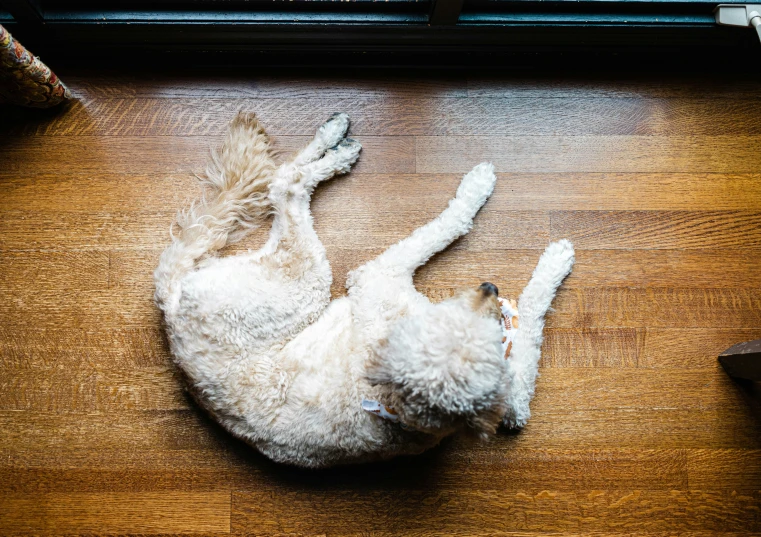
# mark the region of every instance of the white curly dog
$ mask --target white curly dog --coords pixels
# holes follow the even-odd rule
[[[319,128],[313,140],[290,161],[278,167],[271,157],[268,136],[252,114],[239,114],[233,121],[221,148],[213,157],[205,175],[212,192],[178,217],[180,230],[162,255],[155,274],[156,300],[163,312],[174,360],[186,376],[193,396],[221,425],[274,460],[311,468],[375,460],[425,451],[459,430],[469,430],[484,438],[501,424],[520,428],[527,422],[537,374],[545,315],[561,282],[571,271],[575,254],[569,241],[554,242],[546,250],[519,300],[520,326],[508,360],[504,360],[497,288],[488,282],[435,305],[413,287],[413,273],[431,257],[471,229],[473,219],[492,192],[496,181],[492,165],[483,162],[465,176],[449,206],[436,218],[348,276],[348,296],[330,301],[332,274],[324,248],[314,230],[310,209],[311,194],[319,182],[348,171],[358,158],[362,145],[346,137],[349,117],[338,113]],[[269,215],[274,215],[268,242],[258,251],[220,258],[210,255],[244,235]]]

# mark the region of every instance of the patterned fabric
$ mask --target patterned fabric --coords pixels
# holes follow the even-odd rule
[[[5,28],[0,25],[0,103],[8,103],[40,108],[52,107],[72,97],[66,87],[48,67],[16,41]]]

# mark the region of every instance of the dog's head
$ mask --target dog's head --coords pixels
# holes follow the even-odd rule
[[[506,383],[506,366],[501,347],[502,332],[500,307],[497,298],[497,287],[485,282],[478,289],[462,291],[452,298],[438,304],[432,304],[421,311],[402,318],[393,326],[387,339],[378,345],[368,377],[373,384],[382,385],[387,399],[384,403],[394,408],[403,424],[419,431],[437,434],[445,434],[463,428],[469,428],[481,437],[495,432],[505,411]]]

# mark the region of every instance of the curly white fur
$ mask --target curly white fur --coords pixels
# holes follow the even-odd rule
[[[155,276],[157,303],[163,312],[173,355],[198,402],[227,429],[275,460],[309,467],[373,460],[420,452],[437,444],[445,436],[466,428],[483,437],[494,431],[500,422],[521,427],[528,418],[540,354],[544,316],[560,283],[571,270],[574,250],[566,240],[549,246],[519,302],[521,325],[509,360],[503,360],[500,345],[499,305],[490,287],[463,291],[441,304],[433,304],[414,289],[412,275],[419,266],[471,228],[475,215],[491,194],[496,181],[491,164],[480,164],[464,177],[455,197],[441,215],[348,276],[348,296],[330,301],[331,272],[324,249],[313,228],[309,205],[312,192],[319,182],[348,171],[359,155],[361,144],[344,137],[350,122],[345,114],[336,114],[318,130],[313,141],[291,161],[277,167],[270,156],[267,136],[253,115],[240,114],[233,122],[221,148],[206,173],[211,193],[178,217],[179,231],[161,257]],[[223,258],[211,254],[243,235],[270,213],[274,215],[269,240],[260,251]],[[383,420],[361,409],[362,399],[378,401],[395,409],[400,423]]]

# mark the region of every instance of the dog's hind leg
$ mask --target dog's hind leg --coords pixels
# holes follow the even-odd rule
[[[541,257],[528,284],[519,298],[518,307],[520,326],[517,332],[508,361],[508,375],[509,381],[508,410],[503,420],[505,425],[512,428],[523,427],[531,415],[529,405],[534,393],[541,351],[546,313],[549,309],[559,286],[571,271],[574,263],[574,250],[572,244],[565,239],[549,245]]]
[[[348,127],[348,117],[343,113],[334,116],[318,129],[313,141],[290,162],[283,164],[273,175],[269,196],[274,212],[274,216],[270,238],[263,249],[247,257],[252,261],[271,267],[276,267],[281,275],[280,281],[289,288],[290,300],[299,308],[291,317],[295,319],[303,318],[306,323],[312,322],[329,302],[332,274],[325,250],[314,229],[310,206],[312,192],[318,183],[340,173],[348,172],[351,166],[358,158],[361,146],[357,141],[343,139]],[[304,325],[299,321],[294,325],[300,329]]]
[[[492,164],[482,163],[473,168],[463,179],[457,190],[456,197],[450,201],[448,208],[432,221],[414,231],[411,235],[388,249],[369,265],[389,275],[397,275],[411,279],[415,270],[427,262],[429,258],[446,247],[471,229],[474,217],[492,193],[496,180]]]
[[[346,173],[357,160],[361,146],[358,142],[345,138],[350,123],[348,115],[338,112],[318,128],[312,141],[290,160],[279,167],[273,178],[269,196],[276,214],[298,213],[308,212],[309,200],[314,189],[319,182],[340,173]],[[295,205],[290,201],[298,201]]]
[[[357,161],[361,148],[361,144],[354,139],[345,138],[336,146],[326,151],[323,157],[302,167],[303,176],[302,180],[304,188],[311,192],[316,187],[319,182],[329,179],[336,175],[347,173],[350,171],[352,165]]]
[[[297,154],[292,162],[297,166],[303,166],[322,158],[328,149],[337,146],[345,137],[349,127],[350,122],[348,114],[342,113],[336,113],[327,121],[319,127],[312,141]]]

